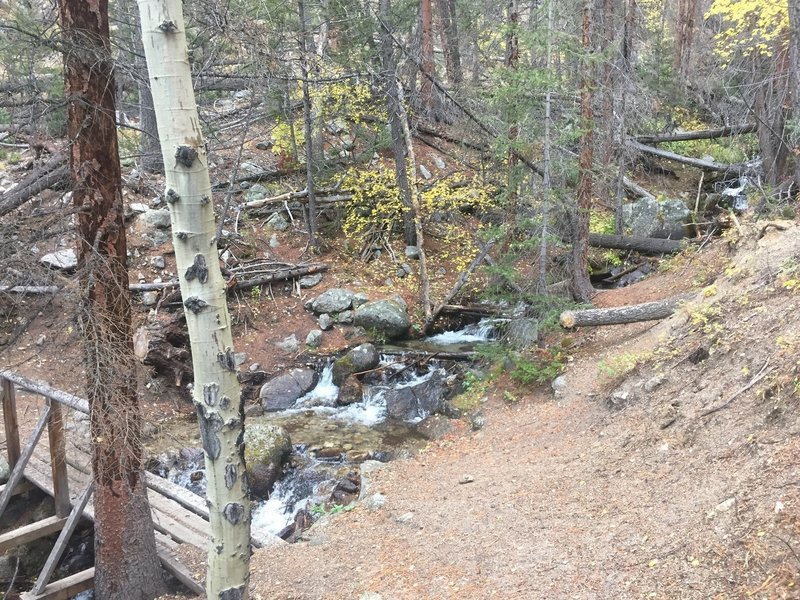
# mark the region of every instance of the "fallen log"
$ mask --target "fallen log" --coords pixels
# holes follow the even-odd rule
[[[32,198],[46,189],[67,184],[69,180],[68,168],[65,155],[60,153],[52,157],[46,164],[34,170],[27,176],[14,188],[0,197],[0,216],[4,216],[19,207]]]
[[[631,148],[640,152],[646,153],[679,163],[698,168],[705,171],[716,171],[736,174],[741,175],[751,170],[746,164],[725,164],[717,163],[713,161],[683,156],[669,151],[656,148],[642,144],[634,140],[630,139],[626,141],[626,145]]]
[[[629,306],[606,308],[564,311],[560,316],[560,325],[565,328],[622,324],[662,319],[671,316],[680,303],[685,297],[681,296],[664,300]]]
[[[669,133],[642,135],[638,135],[632,138],[636,141],[645,144],[656,144],[665,142],[688,141],[706,139],[713,139],[745,134],[755,133],[757,129],[757,123],[750,123],[741,125],[710,129],[690,131],[681,131]]]
[[[57,286],[0,286],[0,293],[10,293],[24,295],[41,295],[54,294],[62,289]]]
[[[645,198],[649,200],[656,200],[655,196],[647,190],[627,177],[628,176],[623,176],[623,186],[625,189],[627,191],[638,198]]]
[[[237,290],[246,289],[270,283],[299,277],[327,271],[329,267],[325,264],[316,264],[287,269],[274,273],[261,275],[241,282],[237,281],[231,288]]]
[[[591,233],[589,235],[589,245],[593,247],[626,250],[633,250],[647,254],[667,254],[679,251],[683,246],[683,242],[676,240],[654,238],[634,236],[614,235]]]

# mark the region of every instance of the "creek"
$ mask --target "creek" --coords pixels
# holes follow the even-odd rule
[[[422,410],[406,419],[391,418],[387,411],[386,394],[405,389],[427,390],[423,385],[436,376],[444,382],[444,389],[451,390],[459,383],[461,372],[455,362],[435,359],[436,353],[471,352],[477,345],[493,339],[494,322],[485,320],[456,331],[448,331],[426,338],[386,348],[378,368],[363,376],[363,393],[360,401],[346,406],[336,405],[339,389],[333,382],[331,358],[321,363],[319,383],[289,409],[248,418],[248,422],[281,426],[290,434],[293,448],[291,459],[267,500],[253,505],[253,528],[279,535],[291,526],[300,511],[307,511],[313,516],[339,508],[332,494],[359,470],[359,463],[368,460],[386,461],[409,456],[428,442],[416,426],[430,415]],[[205,492],[205,478],[202,451],[185,448],[166,476],[202,496]],[[433,357],[412,361],[407,356],[426,352]]]

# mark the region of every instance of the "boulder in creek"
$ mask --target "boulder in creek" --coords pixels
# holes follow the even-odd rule
[[[389,340],[402,338],[406,336],[411,326],[411,322],[404,306],[394,299],[384,299],[365,303],[357,308],[354,315],[354,324]]]
[[[286,430],[279,426],[264,424],[245,425],[244,444],[244,456],[251,495],[264,499],[268,498],[274,484],[279,478],[284,465],[288,460],[292,452],[291,440]]]
[[[266,412],[285,410],[293,406],[298,399],[306,394],[316,386],[319,380],[319,375],[315,370],[306,368],[294,368],[285,373],[274,378],[264,384],[258,394],[263,407]]]
[[[311,309],[315,314],[319,315],[324,313],[333,314],[339,313],[350,309],[356,296],[352,291],[341,288],[332,288],[319,295],[311,304]]]
[[[339,405],[344,406],[360,402],[363,398],[363,387],[356,375],[350,373],[344,380],[340,386],[336,403]]]
[[[380,359],[378,352],[374,345],[369,343],[365,343],[355,347],[334,362],[332,369],[332,380],[335,385],[340,386],[349,375],[366,371],[373,369],[378,366]]]
[[[388,415],[393,418],[406,421],[418,421],[433,413],[440,411],[444,405],[445,386],[441,370],[437,369],[424,381],[386,389],[383,393]]]

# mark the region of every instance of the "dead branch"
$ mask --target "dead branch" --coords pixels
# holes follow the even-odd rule
[[[594,247],[627,250],[634,250],[642,253],[651,254],[667,254],[679,251],[684,244],[679,240],[662,239],[633,236],[613,235],[590,233],[589,238],[589,245]]]
[[[684,156],[665,150],[663,150],[642,144],[632,139],[626,140],[626,145],[632,149],[641,152],[651,154],[669,160],[701,169],[705,171],[715,171],[733,173],[741,175],[751,170],[747,165],[741,164],[736,165],[730,164],[722,164],[709,160],[698,159]]]
[[[711,408],[701,413],[700,417],[705,417],[715,413],[729,406],[737,397],[751,388],[757,383],[766,377],[773,369],[766,370],[771,359],[768,358],[757,374],[743,387],[730,396],[726,401],[719,405]]]

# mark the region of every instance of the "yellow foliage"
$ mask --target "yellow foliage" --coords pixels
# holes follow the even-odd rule
[[[788,2],[775,0],[714,0],[705,18],[717,16],[723,19],[723,28],[715,37],[717,52],[723,59],[730,59],[738,49],[744,47],[751,49],[756,54],[769,57],[773,55],[777,48],[785,45],[788,39],[789,24],[788,13]]]

